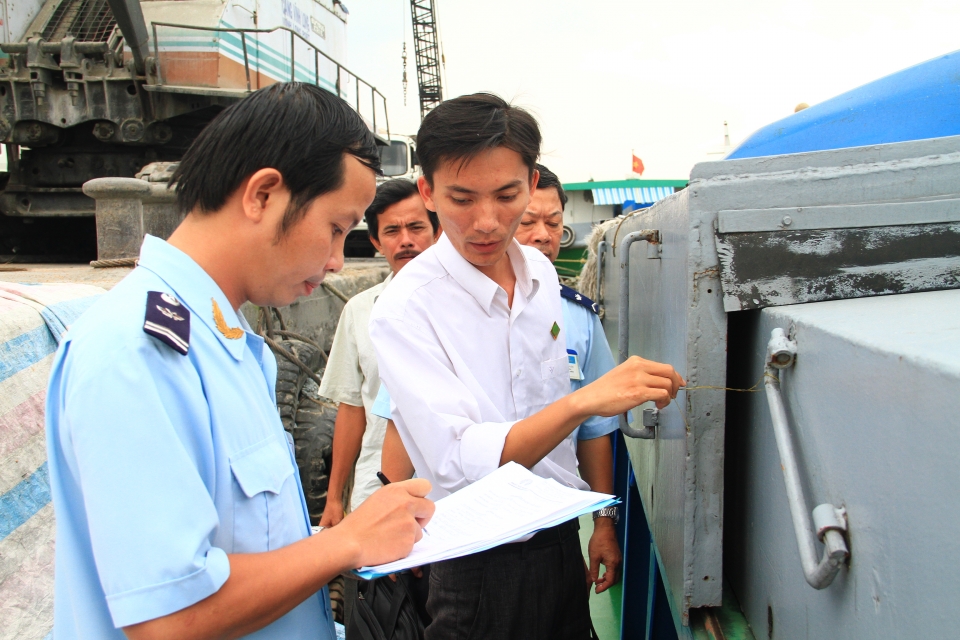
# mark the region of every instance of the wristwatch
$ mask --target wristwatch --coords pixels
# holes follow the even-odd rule
[[[607,517],[612,518],[616,525],[619,521],[619,510],[617,506],[609,506],[593,512],[593,518],[594,520],[601,517]]]

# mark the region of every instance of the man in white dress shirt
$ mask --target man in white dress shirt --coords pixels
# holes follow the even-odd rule
[[[512,239],[539,177],[535,167],[541,140],[538,125],[531,115],[488,93],[448,100],[426,116],[418,134],[418,151],[424,175],[417,183],[427,208],[437,212],[444,232],[438,243],[400,273],[374,306],[370,327],[382,379],[394,402],[393,419],[418,476],[432,482],[431,498],[437,500],[481,478],[511,460],[571,487],[588,488],[578,475],[574,430],[591,415],[614,416],[649,400],[664,408],[685,382],[670,366],[633,357],[595,382],[570,394],[558,277],[548,258],[534,248],[523,247]],[[539,533],[527,541],[432,565],[427,610],[433,620],[426,630],[426,638],[589,638],[591,630],[585,575],[575,520]]]

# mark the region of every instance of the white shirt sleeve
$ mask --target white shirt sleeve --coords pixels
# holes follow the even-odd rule
[[[342,311],[319,389],[319,394],[338,403],[343,402],[356,407],[363,406],[362,390],[363,376],[360,366],[359,352],[355,334],[353,306],[348,302]]]
[[[516,421],[482,422],[479,401],[468,385],[475,381],[464,363],[451,359],[434,330],[397,317],[373,317],[370,326],[370,334],[376,350],[381,379],[388,388],[395,407],[394,419],[419,477],[426,477],[447,492],[453,492],[483,477],[498,468],[506,436]],[[486,406],[487,416],[492,410]]]

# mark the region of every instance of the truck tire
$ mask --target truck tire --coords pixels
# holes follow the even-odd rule
[[[337,411],[334,404],[320,397],[317,383],[292,362],[281,354],[276,354],[278,372],[276,387],[277,406],[284,429],[293,436],[295,456],[312,526],[318,525],[326,504],[327,490],[329,483],[329,471],[332,465],[332,450],[334,427]],[[281,348],[293,354],[321,378],[322,373],[320,352],[313,346],[298,340],[283,340],[278,343]],[[330,582],[330,602],[335,621],[342,624],[344,611],[343,578],[339,576]]]
[[[332,405],[324,406],[304,397],[313,397],[310,387],[316,388],[316,384],[310,380],[302,391],[300,401],[296,416],[296,425],[292,433],[294,440],[296,456],[311,523],[316,526],[319,522],[326,504],[329,475],[332,463],[333,434],[337,411]]]
[[[338,575],[328,584],[331,606],[331,610],[334,616],[335,623],[345,624],[344,620],[345,606],[345,597],[344,593],[345,589],[345,579],[342,575]]]
[[[332,445],[334,425],[337,411],[333,404],[321,399],[315,382],[295,364],[278,353],[277,364],[278,370],[276,388],[277,406],[284,429],[293,436],[296,459],[312,525],[317,526],[325,507],[330,468],[332,463]],[[293,354],[318,375],[322,375],[320,352],[312,345],[296,340],[283,340],[279,342],[281,348]]]

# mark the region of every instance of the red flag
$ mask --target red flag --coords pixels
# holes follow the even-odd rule
[[[644,170],[644,166],[642,160],[638,157],[636,155],[632,155],[632,172],[637,174],[641,176]]]

